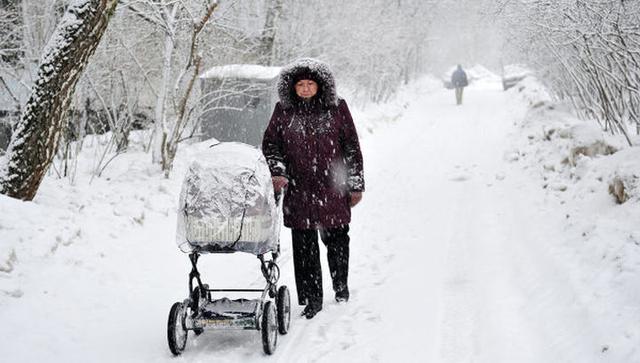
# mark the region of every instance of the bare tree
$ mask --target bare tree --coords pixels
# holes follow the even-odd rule
[[[640,133],[640,55],[640,3],[636,1],[610,0],[561,0],[554,2],[534,0],[525,2],[504,0],[500,5],[508,29],[516,29],[511,33],[516,45],[525,44],[531,53],[520,52],[525,47],[515,47],[516,52],[532,55],[525,59],[535,66],[557,96],[571,102],[580,117],[597,120],[606,131],[623,135],[631,145],[630,130],[635,125],[635,132]]]
[[[17,125],[6,155],[6,159],[0,169],[0,191],[9,196],[25,200],[32,200],[55,154],[67,111],[77,82],[89,59],[97,47],[117,4],[118,0],[75,0],[68,8],[56,31],[45,49],[40,66],[37,79],[22,116]]]
[[[168,133],[163,130],[161,147],[162,151],[162,168],[168,178],[170,171],[171,171],[177,150],[188,119],[187,107],[192,94],[196,79],[200,72],[202,63],[202,57],[199,51],[199,37],[201,33],[211,17],[217,6],[217,2],[214,1],[208,5],[201,19],[192,18],[192,29],[191,44],[188,58],[186,66],[177,79],[174,94],[177,99],[177,103],[174,103],[175,110],[175,118],[172,124],[172,130]],[[186,75],[190,76],[188,77],[182,95],[178,97],[179,90],[183,80]]]
[[[157,28],[162,33],[162,56],[161,77],[157,88],[154,117],[154,130],[152,140],[152,161],[161,165],[166,173],[171,167],[169,161],[173,159],[166,154],[171,148],[166,148],[176,131],[184,127],[183,120],[185,115],[184,108],[193,88],[193,83],[197,74],[185,84],[182,83],[187,72],[200,69],[200,55],[198,54],[199,38],[217,6],[217,0],[210,0],[203,2],[191,2],[168,0],[148,0],[132,1],[128,0],[123,3],[141,19]],[[180,95],[181,86],[185,86],[187,100],[183,99],[186,94]],[[181,55],[184,60],[184,67],[180,67]],[[180,48],[184,44],[188,44],[187,48]],[[176,129],[175,121],[179,123]],[[175,85],[172,89],[171,83]]]

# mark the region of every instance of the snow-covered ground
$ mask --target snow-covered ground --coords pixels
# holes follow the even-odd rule
[[[638,194],[631,190],[629,201],[619,206],[607,192],[609,180],[618,173],[632,179],[637,148],[627,148],[610,156],[589,157],[574,155],[565,163],[573,147],[595,138],[622,149],[624,144],[599,134],[551,103],[543,88],[532,79],[503,93],[499,78],[491,76],[465,90],[464,106],[455,106],[453,92],[438,88],[438,82],[428,77],[404,88],[393,103],[354,111],[363,149],[367,187],[362,203],[353,210],[350,280],[352,298],[346,305],[333,302],[325,258],[325,309],[311,321],[298,316],[302,308],[295,306],[289,335],[281,336],[274,356],[264,356],[258,331],[204,333],[197,338],[190,334],[185,353],[173,359],[166,344],[166,319],[171,303],[186,298],[189,261],[175,246],[175,213],[182,175],[191,157],[208,146],[206,142],[181,148],[171,179],[164,179],[143,152],[130,152],[114,159],[99,178],[90,179],[96,147],[87,142],[74,184],[48,176],[34,202],[19,202],[0,195],[0,360],[4,362],[238,362],[640,362],[640,287],[640,232],[636,220],[640,207]],[[220,287],[263,287],[258,261],[250,254],[202,256],[200,263],[205,280]],[[289,232],[282,230],[282,281],[294,290]]]

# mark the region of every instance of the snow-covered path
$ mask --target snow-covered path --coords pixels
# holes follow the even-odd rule
[[[208,332],[190,340],[182,357],[172,358],[166,344],[166,316],[172,302],[186,298],[188,260],[173,244],[175,213],[162,208],[175,196],[177,182],[161,181],[138,194],[148,211],[139,226],[116,229],[125,233],[109,233],[110,226],[90,227],[106,237],[98,242],[78,232],[78,238],[88,241],[55,251],[48,265],[40,267],[20,283],[25,296],[4,301],[1,314],[0,342],[2,361],[126,362],[232,362],[236,361],[319,362],[538,362],[587,361],[599,353],[600,336],[561,264],[554,259],[552,239],[561,229],[562,216],[545,206],[540,188],[504,157],[515,122],[525,111],[497,86],[467,89],[464,106],[455,106],[452,92],[426,93],[409,104],[402,116],[363,139],[367,188],[363,202],[355,209],[352,227],[350,281],[352,299],[346,304],[335,304],[324,255],[325,308],[311,321],[299,317],[300,307],[295,306],[290,334],[280,337],[274,357],[264,357],[258,332]],[[203,273],[223,287],[261,286],[258,264],[252,256],[228,255],[202,257]],[[282,280],[294,290],[288,229],[283,231]],[[106,219],[82,209],[72,220],[80,226]]]

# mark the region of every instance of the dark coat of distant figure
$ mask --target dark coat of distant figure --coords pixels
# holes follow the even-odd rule
[[[462,104],[463,91],[464,87],[468,86],[468,82],[467,75],[460,65],[458,65],[456,70],[453,73],[451,77],[451,83],[455,89],[456,98],[456,102],[458,105]]]
[[[287,227],[301,229],[335,228],[349,224],[351,218],[350,193],[364,191],[363,162],[355,126],[346,102],[337,96],[334,77],[328,67],[322,63],[309,59],[304,59],[282,70],[278,87],[279,100],[264,135],[262,147],[273,176],[285,176],[289,181],[284,199],[284,222]],[[304,72],[318,84],[318,94],[309,102],[303,101],[295,94],[294,84]]]

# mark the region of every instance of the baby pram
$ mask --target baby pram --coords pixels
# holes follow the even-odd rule
[[[272,354],[276,347],[278,332],[285,335],[289,329],[290,315],[290,296],[286,286],[277,286],[280,272],[276,262],[279,252],[280,209],[277,204],[281,198],[274,196],[270,173],[264,158],[259,150],[249,145],[238,143],[219,143],[197,156],[187,171],[182,188],[178,213],[177,242],[181,250],[189,255],[192,267],[189,277],[189,295],[184,301],[174,303],[170,310],[168,321],[168,341],[171,352],[175,355],[180,354],[185,348],[189,330],[198,335],[206,330],[230,329],[261,330],[264,353]],[[197,267],[198,258],[204,254],[234,253],[243,252],[254,254],[258,257],[266,284],[263,289],[213,289],[203,282]],[[216,295],[249,293],[261,296],[251,299],[231,299]],[[268,252],[272,258],[267,259]]]

